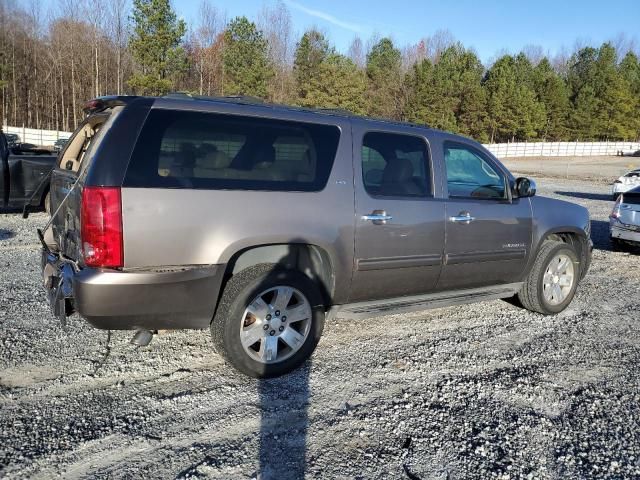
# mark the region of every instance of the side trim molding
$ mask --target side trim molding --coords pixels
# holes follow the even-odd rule
[[[485,251],[479,252],[459,253],[446,255],[446,264],[449,265],[469,263],[511,260],[516,260],[525,258],[526,254],[526,249],[511,249],[509,250]]]
[[[442,255],[438,254],[432,254],[430,255],[407,256],[397,257],[386,257],[366,259],[358,259],[357,264],[357,271],[365,271],[386,269],[403,268],[429,266],[437,266],[442,264]]]

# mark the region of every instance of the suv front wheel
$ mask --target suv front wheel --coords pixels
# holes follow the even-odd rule
[[[321,295],[315,283],[305,275],[297,271],[276,269],[270,264],[261,264],[244,270],[234,275],[227,283],[211,326],[211,330],[215,348],[228,362],[247,375],[258,378],[266,378],[284,374],[295,369],[311,356],[322,334],[324,323],[324,309]]]
[[[580,266],[577,254],[573,246],[569,244],[557,241],[545,241],[539,251],[533,266],[523,285],[521,290],[518,294],[518,298],[526,309],[547,315],[552,315],[560,312],[566,308],[573,299],[580,276]]]

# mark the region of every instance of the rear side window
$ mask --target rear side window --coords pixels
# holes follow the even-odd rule
[[[426,142],[422,139],[415,136],[376,132],[369,132],[364,137],[361,153],[363,181],[366,191],[373,196],[387,196],[426,197],[431,195],[431,185],[428,152]]]
[[[134,187],[151,187],[213,189],[318,191],[326,185],[336,153],[340,134],[338,127],[333,126],[195,112],[153,110],[149,116],[134,150],[125,180],[124,185]]]

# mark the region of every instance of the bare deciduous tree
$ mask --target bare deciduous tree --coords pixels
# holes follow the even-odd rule
[[[294,49],[291,16],[283,1],[279,0],[272,5],[265,5],[259,15],[258,26],[262,31],[268,43],[268,53],[269,59],[275,68],[275,74],[271,81],[270,90],[272,101],[283,102],[289,100],[292,80],[291,67]]]

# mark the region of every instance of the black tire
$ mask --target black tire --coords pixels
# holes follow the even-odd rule
[[[525,309],[546,315],[554,315],[564,310],[571,302],[574,296],[580,277],[580,266],[577,254],[573,246],[569,244],[557,241],[545,241],[539,251],[532,268],[525,280],[521,290],[518,294],[518,298]],[[567,297],[560,303],[556,305],[552,305],[544,298],[543,291],[543,285],[544,275],[552,259],[561,253],[565,254],[572,260],[574,267],[574,274],[573,283]]]
[[[47,192],[45,196],[43,201],[43,205],[44,209],[47,214],[51,215],[50,193],[51,192]]]
[[[215,351],[239,371],[254,378],[268,378],[283,375],[297,368],[311,356],[319,341],[324,327],[325,311],[321,294],[316,284],[305,275],[298,271],[277,269],[271,264],[261,264],[246,269],[234,275],[225,286],[216,314],[211,324],[211,331]],[[276,363],[263,363],[254,359],[245,351],[240,338],[240,327],[246,308],[259,293],[277,286],[286,286],[295,288],[304,295],[311,305],[311,323],[308,335],[301,347],[291,356]]]

